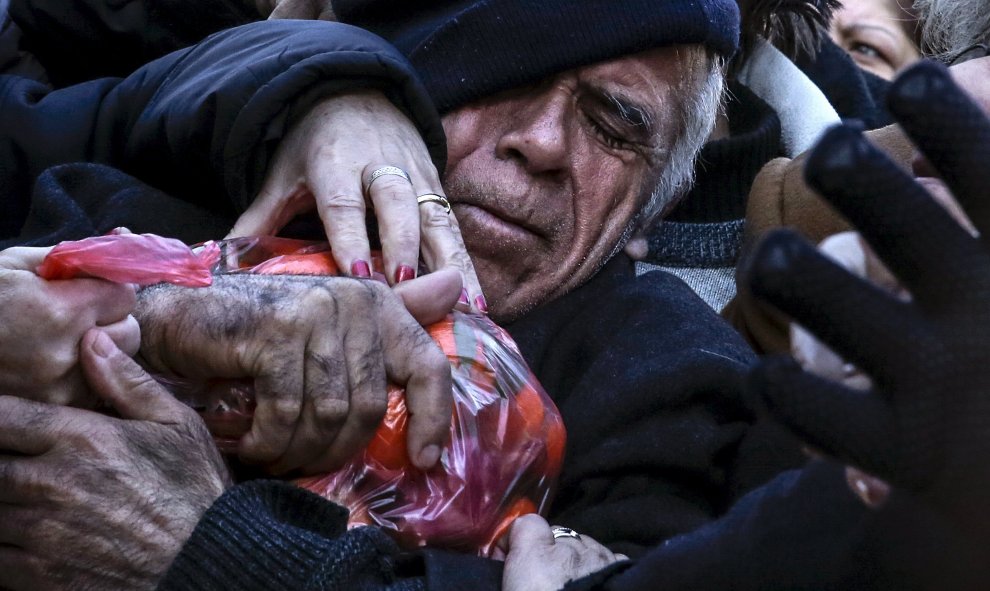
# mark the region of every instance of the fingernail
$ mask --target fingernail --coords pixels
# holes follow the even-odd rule
[[[407,265],[400,265],[397,269],[395,275],[395,283],[400,283],[409,280],[413,279],[415,276],[415,270],[411,267]]]
[[[457,304],[467,307],[471,306],[470,305],[468,291],[463,287]]]
[[[439,460],[441,451],[438,445],[428,445],[419,453],[419,466],[424,468],[433,467]]]
[[[370,278],[371,276],[369,264],[363,260],[355,260],[351,266],[351,274],[353,277],[366,278]]]
[[[91,348],[98,356],[105,358],[109,358],[115,347],[108,335],[102,331],[98,331],[97,337],[93,340]]]
[[[479,295],[474,299],[475,305],[482,314],[488,314],[488,309],[486,301],[483,295]]]

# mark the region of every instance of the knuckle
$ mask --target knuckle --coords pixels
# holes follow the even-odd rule
[[[310,162],[336,162],[339,152],[339,151],[336,145],[332,143],[325,143],[321,142],[316,146],[312,148],[310,152],[311,156]]]
[[[54,305],[48,307],[46,321],[54,330],[64,330],[74,325],[78,319],[78,314],[71,310],[67,307],[62,305]]]
[[[301,410],[301,405],[299,400],[292,398],[280,397],[273,402],[271,408],[271,415],[274,422],[279,425],[284,426],[290,426],[295,424],[299,417]]]
[[[350,405],[348,401],[329,397],[320,397],[312,400],[314,420],[319,424],[326,426],[334,426],[344,421],[350,410]]]
[[[323,285],[309,287],[301,296],[297,305],[292,307],[293,308],[287,316],[287,320],[293,324],[305,328],[312,327],[312,314],[323,317],[330,316],[336,316],[338,312],[337,305],[337,300],[332,290]],[[335,281],[334,286],[338,285]]]
[[[379,424],[387,411],[387,397],[375,395],[373,396],[362,396],[352,400],[352,405],[356,416],[362,424],[375,425]]]
[[[427,203],[420,207],[421,224],[428,229],[440,229],[449,231],[452,227],[450,221],[450,217],[440,205]]]
[[[359,195],[347,193],[333,193],[323,198],[322,205],[323,209],[331,211],[340,210],[356,209],[364,211],[364,199]]]
[[[423,346],[422,356],[416,361],[426,372],[433,375],[450,377],[450,365],[445,355],[431,340],[428,346]]]
[[[410,245],[414,247],[418,245],[420,237],[419,228],[405,226],[401,226],[390,230],[389,235],[383,240],[395,245]]]

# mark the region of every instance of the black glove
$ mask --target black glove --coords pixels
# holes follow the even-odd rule
[[[919,496],[963,528],[986,539],[990,533],[990,245],[987,238],[974,238],[946,213],[915,180],[867,142],[856,128],[844,125],[830,130],[808,159],[805,179],[854,225],[912,295],[912,302],[904,302],[843,270],[789,230],[772,233],[756,251],[746,270],[753,293],[793,318],[874,379],[871,392],[854,391],[804,372],[791,358],[767,358],[752,372],[751,385],[773,415],[813,446]],[[983,237],[990,231],[990,121],[951,81],[945,67],[923,62],[907,70],[890,88],[889,108],[932,165],[939,171]]]

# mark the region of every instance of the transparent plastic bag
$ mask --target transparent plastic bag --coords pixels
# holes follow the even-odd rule
[[[546,511],[564,457],[565,431],[559,412],[533,376],[510,336],[486,317],[455,312],[427,329],[450,360],[455,401],[449,442],[443,449],[439,466],[425,473],[411,465],[406,450],[407,417],[403,389],[390,384],[387,414],[367,449],[333,473],[298,479],[297,484],[351,509],[350,525],[374,524],[391,531],[404,547],[430,546],[489,555],[495,543],[514,518],[526,513]],[[230,273],[307,274],[324,275],[338,274],[327,244],[266,237],[236,239],[220,242],[222,255],[214,271]],[[173,380],[167,384],[178,397],[199,410],[222,450],[235,453],[239,437],[249,430],[254,406],[252,384],[248,381],[218,380],[194,383]],[[381,257],[374,257],[373,266],[381,272]]]

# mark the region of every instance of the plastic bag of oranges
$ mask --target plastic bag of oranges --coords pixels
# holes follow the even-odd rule
[[[373,524],[391,531],[402,546],[409,548],[427,545],[488,555],[516,516],[547,510],[563,458],[566,434],[559,412],[533,376],[510,336],[486,317],[455,312],[426,329],[446,355],[451,365],[454,399],[450,440],[443,450],[439,466],[425,472],[413,467],[406,453],[407,417],[403,389],[390,384],[386,417],[366,449],[336,472],[299,479],[296,483],[350,509],[350,525]],[[242,273],[335,275],[339,273],[326,244],[265,237],[228,240],[220,243],[222,254],[215,272]],[[223,451],[235,451],[239,437],[249,430],[254,396],[250,382],[225,380],[199,384],[169,385],[178,396],[199,409]],[[380,257],[372,261],[380,269]]]

